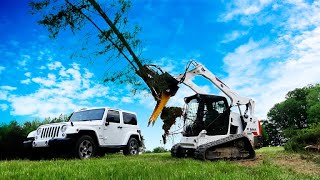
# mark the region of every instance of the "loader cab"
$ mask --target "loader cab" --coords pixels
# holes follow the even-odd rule
[[[196,94],[185,98],[186,108],[184,114],[184,124],[185,122],[184,136],[197,136],[202,130],[206,130],[208,135],[224,135],[228,133],[229,122],[230,110],[228,103],[225,97],[221,96],[200,94]]]

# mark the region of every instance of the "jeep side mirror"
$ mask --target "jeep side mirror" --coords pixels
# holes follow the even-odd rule
[[[114,122],[114,117],[107,117],[106,121],[105,126],[108,126],[110,121],[113,122]]]

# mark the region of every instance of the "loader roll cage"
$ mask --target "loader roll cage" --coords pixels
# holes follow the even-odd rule
[[[187,104],[185,113],[184,114],[184,136],[197,136],[201,131],[205,129],[207,131],[207,135],[224,135],[228,133],[229,122],[230,108],[227,101],[225,97],[221,96],[201,94],[196,94],[185,98],[185,103]]]

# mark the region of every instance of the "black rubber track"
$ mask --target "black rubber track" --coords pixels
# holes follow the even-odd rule
[[[254,160],[255,158],[255,152],[250,143],[249,139],[243,135],[241,134],[237,134],[235,135],[231,135],[225,138],[220,139],[216,141],[208,143],[201,145],[195,150],[194,154],[194,158],[197,159],[202,160],[206,160],[209,158],[206,158],[206,151],[211,148],[213,148],[216,146],[222,145],[236,140],[243,140],[245,143],[246,148],[249,152],[249,156],[242,158],[243,157],[233,158],[228,158],[231,160],[245,160],[243,159],[250,160]],[[217,158],[213,160],[226,159],[224,158]]]

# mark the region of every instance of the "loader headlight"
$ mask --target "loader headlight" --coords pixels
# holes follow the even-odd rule
[[[40,128],[38,128],[37,131],[37,135],[40,135],[42,129]]]
[[[67,128],[66,124],[65,126],[64,124],[61,128],[61,132],[65,132]]]

